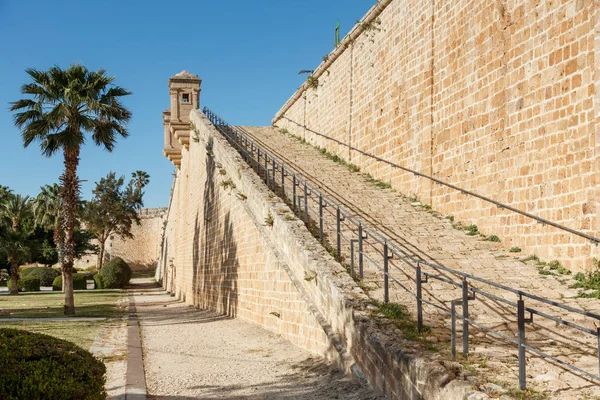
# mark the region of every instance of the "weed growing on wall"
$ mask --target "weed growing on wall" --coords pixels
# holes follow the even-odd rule
[[[414,341],[418,339],[420,335],[419,335],[417,323],[413,321],[405,305],[391,302],[387,303],[376,301],[373,304],[377,307],[378,313],[382,314],[391,320],[403,333],[406,339]],[[431,331],[431,327],[423,326],[423,334],[427,333]]]
[[[352,172],[359,172],[360,168],[354,164],[350,163],[347,162],[338,156],[326,150],[325,148],[315,147],[322,154],[330,160],[341,165],[346,167]]]
[[[318,88],[319,84],[319,80],[313,76],[312,75],[307,78],[307,80],[308,88],[311,89],[315,90]]]
[[[231,190],[235,189],[236,185],[235,184],[231,178],[230,178],[226,180],[219,183],[219,184],[223,189],[227,189]]]
[[[500,243],[501,241],[501,239],[496,235],[490,235],[492,236],[488,236],[485,240],[487,241]]]
[[[479,234],[479,231],[477,225],[473,224],[464,227],[465,232],[466,230],[467,235],[474,236]]]
[[[272,214],[270,208],[268,210],[267,216],[266,216],[264,221],[266,226],[268,226],[272,227],[274,223],[273,215]]]

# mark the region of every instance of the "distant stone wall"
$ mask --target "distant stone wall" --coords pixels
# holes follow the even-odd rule
[[[434,209],[468,224],[475,224],[487,235],[497,234],[507,247],[517,246],[546,260],[559,259],[572,270],[591,269],[593,257],[600,258],[600,248],[582,238],[535,221],[378,161],[377,157],[434,177],[584,233],[600,236],[600,125],[597,120],[600,109],[600,57],[600,6],[591,0],[543,1],[509,0],[482,1],[478,0],[382,0],[313,74],[319,80],[317,89],[304,86],[284,105],[273,121],[276,125],[336,154],[409,196],[416,196]]]
[[[133,224],[132,229],[133,239],[122,238],[117,235],[113,235],[113,239],[108,239],[106,243],[106,249],[105,262],[111,257],[121,257],[130,265],[133,270],[148,270],[156,268],[160,252],[160,246],[165,218],[167,208],[148,208],[139,210],[140,221],[140,225]],[[79,269],[84,269],[97,265],[97,255],[91,254],[76,260],[75,267]]]

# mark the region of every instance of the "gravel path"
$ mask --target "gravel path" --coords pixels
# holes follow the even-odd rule
[[[105,386],[109,400],[125,400],[125,375],[127,364],[127,324],[125,319],[121,319],[106,325],[102,330],[89,350],[104,362],[106,367],[106,382]]]
[[[174,300],[163,292],[152,292],[136,291],[135,300],[140,320],[145,369],[149,399],[312,399],[384,399],[353,378],[334,370],[322,360],[254,324],[216,314],[212,312],[199,310]]]

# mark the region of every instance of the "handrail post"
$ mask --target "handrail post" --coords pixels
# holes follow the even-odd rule
[[[457,357],[456,356],[456,305],[454,301],[452,301],[451,304],[451,349],[453,358]]]
[[[341,213],[339,205],[337,208],[336,217],[336,233],[337,239],[336,237],[337,257],[337,261],[341,263]]]
[[[388,246],[387,242],[384,242],[383,256],[384,280],[384,301],[385,303],[389,303],[389,283],[388,272],[389,268],[388,263],[389,263],[388,258]]]
[[[272,161],[272,171],[271,188],[275,193],[276,183],[276,162],[274,158]]]
[[[293,174],[292,184],[293,188],[293,208],[294,212],[297,212],[297,200],[296,185],[297,187],[296,180],[296,175],[294,172]]]
[[[518,347],[519,381],[519,386],[521,390],[526,390],[526,376],[525,343],[525,310],[524,301],[520,298],[517,303],[518,331]]]
[[[308,226],[309,222],[308,207],[308,196],[307,191],[308,193],[307,187],[307,183],[305,179],[304,184],[304,195],[303,193],[304,199],[304,221],[307,226]]]
[[[267,154],[265,154],[264,161],[265,165],[264,166],[264,180],[267,187],[269,187],[269,182],[268,163],[268,158]]]
[[[359,272],[359,278],[363,280],[363,231],[362,224],[359,223],[358,233],[358,250]]]
[[[257,173],[259,176],[260,178],[260,166],[261,152],[260,147],[257,146],[256,148],[257,150],[257,160],[256,165]]]
[[[423,321],[422,298],[422,289],[421,268],[420,263],[417,262],[416,271],[416,287],[417,309],[417,319],[418,333],[421,334],[423,329]]]
[[[286,201],[285,200],[285,171],[283,162],[282,161],[281,168],[281,190],[282,200]]]
[[[466,278],[463,278],[462,285],[462,297],[463,319],[463,355],[466,359],[468,357],[469,347],[468,339],[469,331],[468,319],[469,317],[468,302],[469,298],[468,294],[469,286]]]
[[[319,237],[321,242],[323,242],[323,200],[322,195],[323,194],[319,193]]]
[[[354,258],[354,244],[356,241],[355,239],[351,239],[350,242],[350,257],[351,273],[351,277],[354,278],[355,277]]]
[[[600,327],[598,327],[597,330],[597,336],[598,352],[599,370],[599,377],[600,375]]]

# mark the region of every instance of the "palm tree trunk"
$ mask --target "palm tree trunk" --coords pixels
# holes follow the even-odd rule
[[[65,296],[64,315],[70,315],[75,314],[75,310],[73,288],[73,267],[75,255],[74,230],[77,206],[79,195],[79,182],[77,176],[77,169],[79,158],[79,150],[73,151],[65,151],[65,160],[64,158],[65,172],[61,178],[63,190],[63,220],[62,220],[64,235],[63,283],[63,289]]]
[[[53,237],[57,251],[58,257],[58,264],[62,271],[63,258],[64,244],[64,236],[62,226],[62,218],[56,220],[54,228]]]
[[[17,258],[15,257],[11,257],[11,276],[12,284],[10,292],[10,295],[18,295],[18,284],[20,276],[19,275],[19,263]]]

